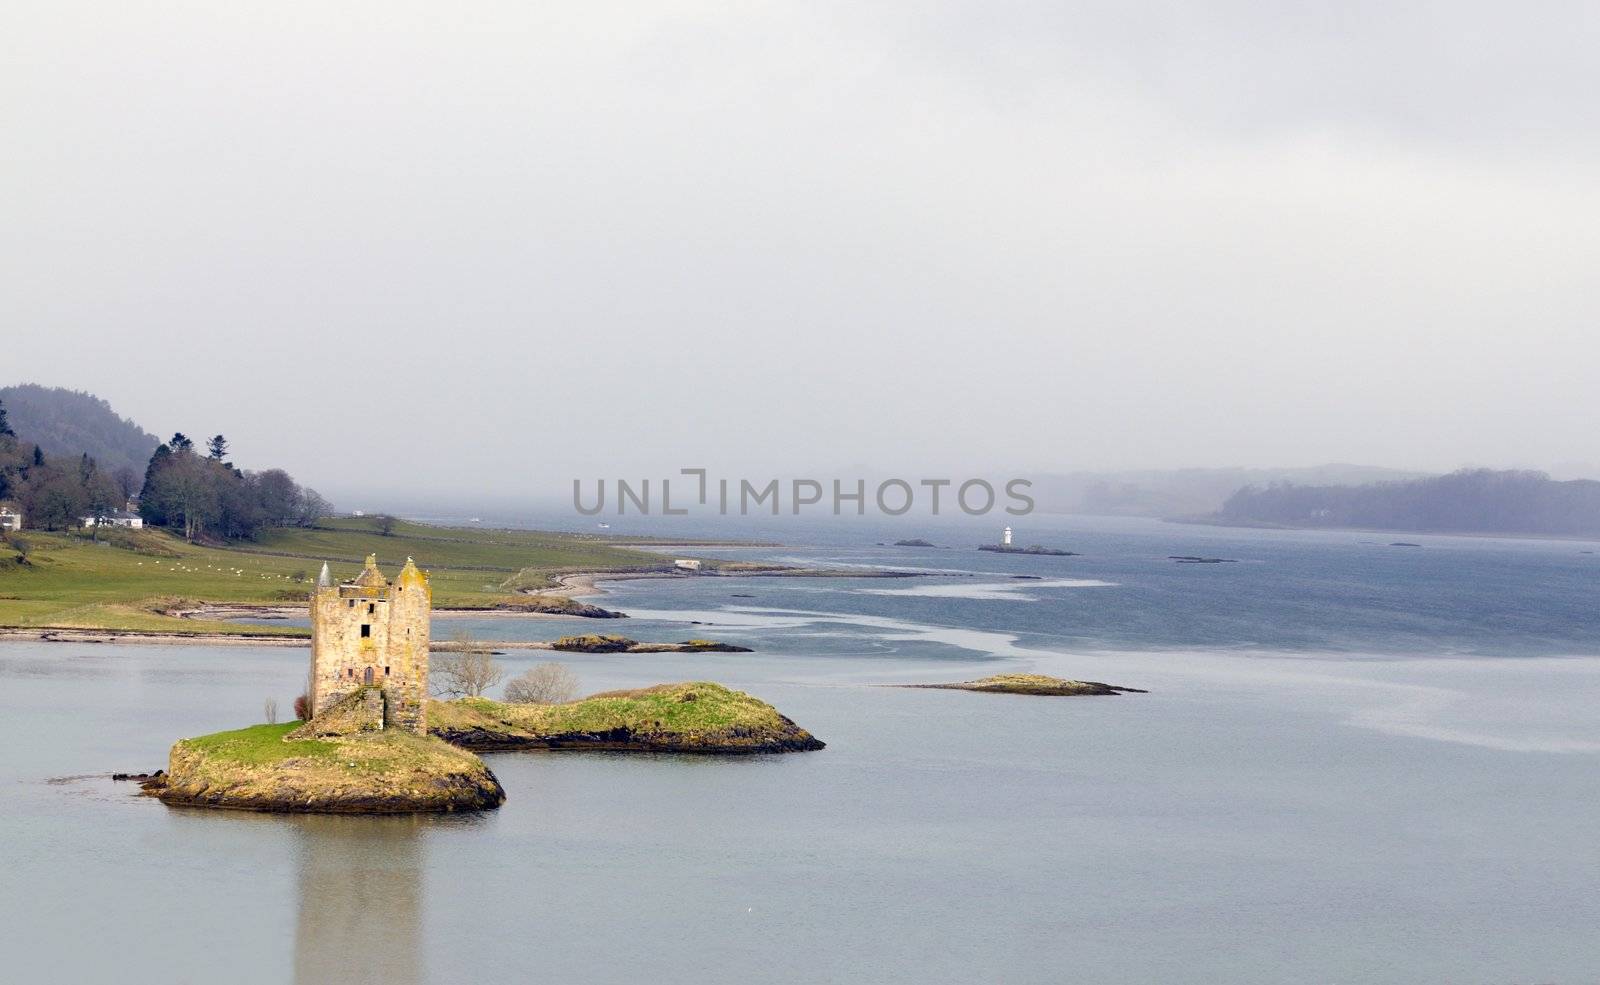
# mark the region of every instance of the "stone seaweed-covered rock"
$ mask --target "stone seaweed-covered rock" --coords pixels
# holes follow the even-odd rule
[[[705,652],[744,653],[753,652],[752,648],[717,641],[702,639],[691,639],[675,645],[682,652]]]
[[[711,682],[690,682],[602,693],[561,705],[506,704],[475,698],[431,702],[428,713],[431,733],[462,747],[481,750],[536,749],[576,749],[725,754],[792,752],[822,749],[825,744],[767,704],[749,695]]]
[[[684,652],[703,652],[744,653],[753,652],[750,648],[716,641],[701,639],[693,639],[675,643],[636,643],[627,648],[628,653]]]
[[[498,807],[506,797],[498,779],[476,755],[435,739],[397,730],[365,732],[329,739],[286,739],[301,723],[282,725],[262,725],[180,741],[172,747],[167,773],[143,785],[146,792],[168,804],[288,812],[343,813],[398,813],[472,811]]]
[[[947,689],[982,692],[1050,696],[1100,695],[1114,695],[1122,693],[1148,693],[1141,689],[1109,685],[1099,682],[1079,681],[1032,674],[1006,674],[993,676],[975,681],[943,684],[903,685],[907,687],[929,689]]]
[[[638,645],[636,641],[617,635],[586,634],[586,635],[563,637],[549,644],[553,650],[590,653],[606,653],[625,652]]]

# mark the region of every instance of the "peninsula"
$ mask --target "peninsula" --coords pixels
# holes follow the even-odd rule
[[[364,556],[380,553],[426,559],[433,585],[437,612],[533,617],[623,618],[624,614],[579,600],[577,596],[598,594],[596,578],[794,577],[909,578],[906,572],[865,569],[800,568],[766,563],[707,560],[695,574],[676,569],[671,557],[644,549],[642,540],[534,531],[439,527],[385,517],[323,517],[306,526],[263,528],[250,540],[195,542],[160,528],[0,532],[0,637],[79,641],[226,642],[230,637],[269,643],[277,637],[304,643],[310,630],[271,621],[303,612],[304,600],[319,567],[327,562],[335,579],[359,573]]]

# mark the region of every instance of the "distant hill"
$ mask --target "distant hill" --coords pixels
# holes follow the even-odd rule
[[[86,392],[28,384],[0,388],[0,401],[6,410],[10,425],[20,439],[38,444],[49,457],[75,459],[85,452],[96,460],[102,472],[111,474],[126,466],[142,477],[151,454],[160,441],[133,422],[116,414],[106,401]]]
[[[1215,513],[1236,492],[1245,486],[1284,483],[1323,486],[1348,486],[1425,477],[1429,474],[1357,465],[1331,464],[1312,467],[1268,469],[1228,468],[1205,468],[1111,472],[1079,472],[1030,476],[1037,507],[1042,512],[1160,517],[1191,516]]]
[[[1225,524],[1356,528],[1407,531],[1589,537],[1600,538],[1600,480],[1553,481],[1545,472],[1475,469],[1430,478],[1348,487],[1281,484],[1240,489],[1208,520]]]

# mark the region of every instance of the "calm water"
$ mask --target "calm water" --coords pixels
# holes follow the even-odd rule
[[[973,552],[974,529],[890,530],[960,546],[938,551],[875,547],[884,532],[811,538],[816,546],[748,552],[833,565],[886,563],[944,573],[912,580],[694,579],[618,583],[604,602],[636,617],[604,628],[651,640],[708,636],[757,646],[750,655],[570,656],[588,690],[708,677],[757,693],[830,743],[818,754],[729,760],[590,754],[490,756],[511,800],[483,818],[299,818],[171,810],[91,774],[161,765],[171,739],[257,721],[268,695],[286,708],[305,667],[302,650],[0,644],[4,873],[0,893],[8,979],[51,981],[363,981],[562,980],[596,982],[906,981],[917,982],[1600,982],[1600,845],[1594,836],[1600,765],[1600,558],[1589,544],[1414,538],[1423,548],[1392,548],[1386,535],[1245,533],[1132,522],[1074,521],[1032,525],[1020,538],[1082,550],[1077,558],[1004,557]],[[875,683],[945,681],[1019,668],[1151,688],[1148,696],[1056,700],[866,687]],[[549,638],[594,623],[461,619],[483,637]],[[1238,557],[1237,565],[1174,565],[1168,553]],[[511,652],[513,670],[548,655]]]

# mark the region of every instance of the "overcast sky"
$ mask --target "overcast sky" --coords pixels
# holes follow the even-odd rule
[[[13,0],[0,15],[0,378],[90,389],[154,432],[227,433],[245,467],[284,466],[319,488],[563,494],[575,475],[647,475],[689,464],[758,474],[873,468],[963,473],[1196,465],[1304,465],[1335,460],[1445,470],[1465,463],[1544,466],[1594,458],[1600,407],[1600,169],[1600,28],[1594,3],[1196,2],[533,2]]]

